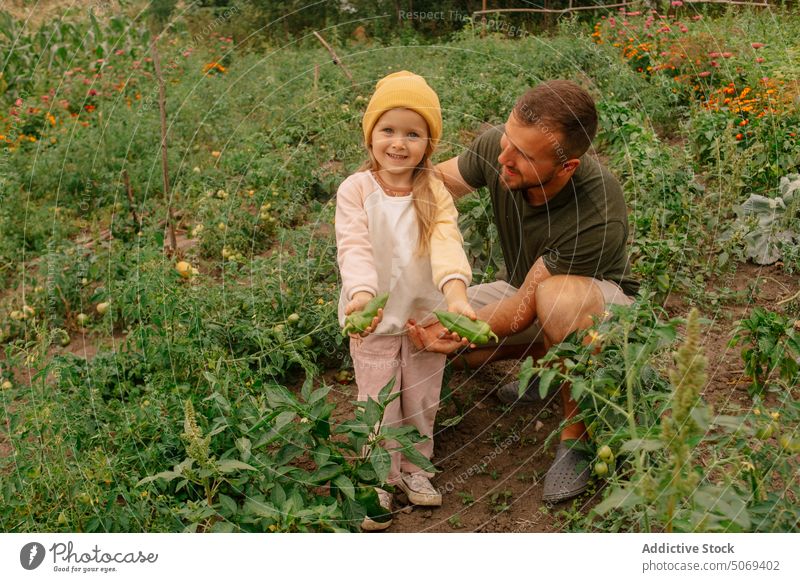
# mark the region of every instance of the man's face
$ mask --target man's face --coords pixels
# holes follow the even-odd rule
[[[543,131],[538,125],[528,126],[520,124],[512,112],[505,126],[505,132],[500,141],[501,151],[498,160],[501,165],[501,176],[503,181],[510,190],[526,190],[539,187],[543,188],[555,179],[558,173],[564,169],[564,164],[567,160],[563,153],[561,160],[555,153],[559,149],[561,137],[558,133]]]

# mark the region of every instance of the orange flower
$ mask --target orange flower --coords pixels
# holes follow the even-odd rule
[[[742,140],[744,136],[740,133],[739,132],[736,136],[737,141],[738,140]]]

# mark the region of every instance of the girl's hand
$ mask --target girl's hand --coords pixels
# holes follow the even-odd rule
[[[350,301],[345,305],[345,316],[349,315],[354,312],[362,310],[373,297],[372,293],[361,291],[356,293]]]
[[[467,317],[472,320],[477,320],[477,315],[474,310],[466,300],[458,300],[450,303],[449,302],[448,309],[449,312],[459,314]]]
[[[345,307],[345,315],[349,315],[354,312],[363,310],[366,305],[373,297],[372,293],[364,292],[357,292]],[[369,326],[361,333],[351,333],[349,334],[351,338],[365,338],[371,333],[373,333],[382,320],[383,310],[381,307]]]
[[[452,279],[443,285],[442,291],[445,297],[448,307],[448,312],[459,314],[467,317],[472,320],[476,320],[477,316],[474,310],[470,305],[467,298],[467,287],[463,280],[457,279]]]
[[[356,334],[349,334],[351,338],[357,338],[355,337],[365,338],[371,333],[373,333],[378,326],[382,320],[383,312],[383,308],[379,308],[376,316],[372,321],[369,327],[366,328],[362,333]]]

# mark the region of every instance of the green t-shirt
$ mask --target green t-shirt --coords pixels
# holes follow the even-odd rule
[[[631,276],[626,247],[628,235],[627,209],[620,184],[613,175],[590,156],[584,155],[578,168],[564,189],[544,205],[532,207],[522,191],[510,191],[503,186],[498,158],[501,151],[500,142],[505,126],[498,125],[479,136],[458,158],[458,168],[465,181],[474,188],[488,187],[510,284],[519,288],[536,260],[541,256],[551,274],[567,274],[587,276],[617,282],[627,295],[635,295],[639,285]]]

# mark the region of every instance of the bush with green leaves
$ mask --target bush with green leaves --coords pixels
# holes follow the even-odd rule
[[[715,415],[700,395],[706,384],[706,359],[702,354],[699,316],[694,310],[687,320],[659,321],[650,306],[640,303],[631,307],[613,307],[613,316],[553,347],[534,367],[532,360],[525,361],[519,378],[524,385],[535,374],[539,374],[541,394],[568,381],[580,411],[576,418],[586,422],[592,441],[579,447],[596,458],[592,461],[596,478],[609,482],[601,501],[588,516],[572,516],[569,526],[581,531],[680,531],[684,532],[797,531],[800,525],[791,501],[800,491],[794,478],[800,444],[795,437],[800,423],[800,399],[791,389],[783,395],[779,406],[771,411],[755,408],[750,414],[739,416]],[[675,354],[675,364],[666,380],[665,351],[673,345],[679,327],[685,322],[685,340]],[[661,361],[661,370],[650,365]]]
[[[796,386],[800,380],[800,337],[795,328],[795,320],[779,313],[768,311],[760,307],[755,307],[748,317],[739,321],[730,344],[730,348],[742,343],[741,357],[745,364],[744,373],[753,380],[749,390],[752,395],[764,393],[768,386],[774,386],[779,389],[789,389]]]

